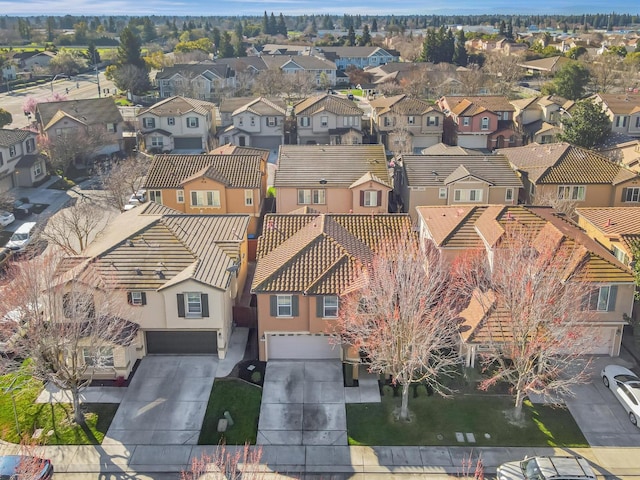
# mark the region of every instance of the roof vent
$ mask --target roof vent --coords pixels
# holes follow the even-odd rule
[[[139,267],[135,267],[135,271],[136,275],[142,275],[142,269]]]
[[[130,247],[133,247],[134,246],[134,242],[130,239],[127,239],[126,241],[126,245]]]

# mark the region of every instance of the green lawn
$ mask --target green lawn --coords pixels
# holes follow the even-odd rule
[[[588,443],[567,409],[525,403],[524,412],[526,420],[523,428],[509,424],[503,412],[512,408],[514,402],[510,396],[478,394],[466,395],[455,395],[449,398],[428,395],[421,386],[418,398],[409,397],[409,409],[415,416],[412,423],[402,423],[394,421],[392,412],[400,403],[400,398],[387,391],[380,404],[347,404],[347,426],[349,443],[353,445],[464,445],[456,441],[455,432],[470,432],[474,434],[478,446],[547,446],[588,447]],[[489,434],[491,438],[485,438],[485,433]]]
[[[235,378],[224,378],[215,380],[209,400],[198,443],[202,445],[218,445],[222,440],[229,445],[240,445],[248,442],[252,444],[256,441],[262,391],[259,387]],[[229,411],[235,424],[222,434],[217,432],[218,419],[223,418],[224,411]]]
[[[42,383],[29,377],[19,377],[16,384],[21,384],[22,388],[14,393],[19,428],[22,435],[28,434],[29,438],[37,428],[42,428],[44,432],[40,441],[50,445],[93,444],[100,444],[104,437],[118,407],[118,404],[87,404],[83,406],[87,426],[84,428],[74,423],[71,405],[67,404],[36,404],[35,400],[43,387]],[[14,443],[20,443],[20,436],[17,431],[12,401],[10,393],[4,393],[7,386],[11,384],[16,375],[10,374],[0,377],[0,439]],[[46,435],[52,430],[52,435]]]

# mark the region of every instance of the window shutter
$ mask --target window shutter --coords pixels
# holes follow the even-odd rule
[[[299,300],[297,295],[292,295],[292,316],[295,317],[299,316]]]
[[[132,303],[132,294],[131,292],[127,292],[127,303],[131,305]]]
[[[614,285],[610,287],[609,300],[607,311],[611,312],[615,310],[616,300],[617,294],[617,290],[618,286]]]
[[[141,292],[141,299],[142,305],[146,305],[147,304],[146,297],[146,292]]]
[[[626,190],[628,189],[624,188],[622,189],[621,202],[625,202],[626,200]]]
[[[316,299],[316,315],[318,318],[322,318],[324,314],[324,297],[322,296],[317,296]]]
[[[270,298],[270,314],[273,318],[277,316],[277,296],[275,295],[271,295]]]
[[[184,294],[177,294],[178,317],[185,317],[185,309]]]
[[[361,207],[364,206],[364,201],[365,193],[364,191],[360,191],[360,205]]]
[[[209,315],[208,294],[201,294],[202,317],[209,317]]]
[[[382,192],[380,189],[377,193],[377,206],[382,206]]]

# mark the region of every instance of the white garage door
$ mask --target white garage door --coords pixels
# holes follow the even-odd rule
[[[616,330],[616,328],[599,327],[599,334],[596,341],[593,346],[588,353],[592,354],[611,355],[612,353],[612,345]]]
[[[330,341],[328,335],[317,335],[273,334],[267,335],[267,354],[268,360],[281,359],[340,359],[341,355],[341,348]]]

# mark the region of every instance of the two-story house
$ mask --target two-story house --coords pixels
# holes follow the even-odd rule
[[[467,148],[485,149],[492,150],[496,148],[502,148],[522,145],[523,141],[522,135],[513,122],[515,109],[505,96],[481,96],[475,97],[453,96],[442,96],[437,102],[440,109],[447,116],[448,122],[445,122],[444,141],[452,145],[457,145]]]
[[[502,204],[516,205],[523,182],[512,169],[506,157],[502,155],[484,155],[470,154],[465,155],[401,155],[395,159],[394,192],[399,198],[404,212],[409,213],[414,221],[417,217],[416,210],[419,206],[428,205]]]
[[[304,55],[293,56],[285,55],[267,55],[260,57],[269,70],[278,70],[288,74],[306,73],[313,79],[316,86],[319,87],[324,83],[332,86],[336,85],[337,68],[334,62],[316,56]]]
[[[329,146],[299,145],[282,145],[279,152],[278,167],[275,176],[274,185],[277,190],[276,203],[276,211],[283,213],[294,211],[302,207],[310,207],[319,212],[326,213],[387,213],[389,209],[389,193],[392,189],[388,166],[383,145],[333,145]]]
[[[444,120],[444,114],[425,101],[405,94],[388,97],[379,97],[369,102],[372,109],[371,116],[371,130],[376,132],[379,141],[384,144],[388,151],[401,151],[409,153],[440,143],[442,139]],[[403,145],[398,145],[401,141]]]
[[[545,95],[514,100],[510,101],[515,109],[514,120],[519,129],[526,137],[527,143],[533,142],[541,144],[552,143],[556,142],[558,134],[562,131],[561,119],[573,105],[575,103],[554,95]]]
[[[284,143],[285,123],[287,107],[283,99],[269,99],[260,97],[255,98],[240,106],[231,112],[231,123],[218,131],[219,145],[231,144],[242,146],[249,146],[277,151],[278,146]]]
[[[164,68],[156,74],[155,81],[159,90],[161,99],[179,95],[202,100],[211,101],[219,99],[225,90],[233,89],[235,82],[233,71],[227,64],[207,62],[195,64],[180,64]]]
[[[394,214],[373,215],[357,214],[293,214],[265,215],[265,228],[258,242],[256,270],[250,291],[257,296],[259,352],[260,360],[289,359],[343,359],[343,349],[329,338],[340,312],[339,296],[349,285],[353,269],[368,262],[384,239],[405,234],[411,229],[409,216]]]
[[[363,112],[353,101],[333,95],[324,94],[308,98],[296,104],[293,108],[297,124],[297,144],[302,145],[325,144],[337,145],[342,144],[362,144],[362,120]]]
[[[617,164],[596,152],[564,143],[541,144],[532,144],[521,147],[500,150],[496,153],[506,156],[513,167],[521,176],[524,187],[520,200],[526,204],[551,204],[555,201],[564,201],[572,203],[577,207],[627,206],[637,204],[640,200],[638,196],[640,189],[640,176],[623,166]]]
[[[611,121],[611,126],[612,132],[625,134],[636,138],[640,137],[640,94],[636,93],[614,94],[596,93],[590,98],[595,102],[600,105]]]
[[[46,178],[46,167],[44,158],[37,153],[37,133],[27,130],[20,130],[0,129],[0,194],[6,193],[14,187],[32,187]]]
[[[226,355],[233,326],[232,309],[239,299],[247,277],[247,229],[249,218],[245,215],[197,215],[180,213],[154,203],[120,214],[109,229],[87,248],[81,257],[67,257],[59,269],[62,281],[66,278],[76,278],[116,296],[137,310],[136,320],[139,324],[140,341],[127,346],[114,345],[111,352],[113,367],[99,373],[98,378],[128,377],[137,359],[149,354],[216,354],[222,359]]]
[[[269,156],[255,152],[250,154],[212,155],[156,155],[151,163],[144,185],[150,200],[181,212],[193,214],[242,214],[248,217],[248,233],[252,238],[257,234],[263,199],[266,195],[266,161]]]
[[[634,278],[630,270],[605,248],[585,234],[577,225],[549,207],[535,207],[490,205],[475,206],[418,207],[420,238],[431,240],[448,259],[452,260],[473,250],[485,251],[489,260],[496,248],[503,248],[501,241],[509,224],[516,224],[534,238],[534,244],[552,241],[557,245],[565,244],[570,247],[577,260],[572,265],[574,271],[562,272],[566,279],[575,273],[580,279],[589,283],[591,290],[584,303],[584,309],[589,311],[585,316],[597,340],[585,354],[619,355],[624,321],[623,316],[632,314],[634,289]],[[472,366],[492,333],[500,335],[499,305],[483,302],[473,304],[473,298],[470,305],[460,313],[461,321],[460,335],[461,343],[461,354],[467,365]],[[478,308],[483,303],[486,308]]]
[[[213,146],[213,139],[215,132],[216,119],[215,104],[205,101],[174,95],[138,112],[136,117],[139,131],[142,137],[146,151],[157,152],[169,152],[200,153],[210,150]]]
[[[352,66],[363,69],[367,67],[374,67],[385,64],[399,61],[399,53],[395,51],[385,49],[375,46],[340,46],[338,47],[330,46],[317,47],[317,51],[323,55],[326,59],[335,63],[336,67],[340,70],[346,70],[347,67]]]

